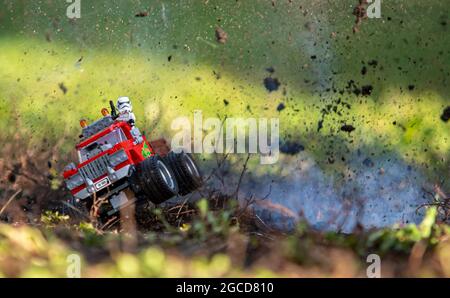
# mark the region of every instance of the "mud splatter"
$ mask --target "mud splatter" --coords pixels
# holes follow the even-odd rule
[[[355,7],[353,11],[353,15],[356,17],[355,24],[353,27],[353,33],[355,33],[359,32],[362,21],[368,18],[367,15],[367,7],[368,1],[366,0],[359,0],[359,4]]]
[[[350,133],[354,131],[356,128],[352,125],[346,124],[344,125],[340,128],[341,130],[342,131]]]
[[[266,71],[272,74],[276,71],[275,70],[274,67],[269,67],[265,69],[267,70]]]
[[[450,119],[450,106],[449,106],[445,108],[441,116],[441,120],[445,122],[448,122]]]
[[[266,89],[270,92],[278,90],[280,85],[281,85],[280,81],[276,78],[269,77],[265,78],[263,82]]]
[[[291,155],[295,155],[305,150],[305,147],[301,144],[297,142],[288,140],[282,143],[280,147],[280,152],[286,154]]]
[[[140,17],[140,18],[149,16],[149,12],[147,11],[141,11],[143,12],[139,12],[135,14],[135,17]]]
[[[58,86],[59,88],[63,93],[63,94],[67,94],[68,90],[68,89],[62,81]]]
[[[373,86],[369,85],[366,85],[361,87],[361,94],[364,96],[369,96],[371,95],[373,90]]]
[[[228,40],[228,34],[220,27],[216,27],[215,32],[216,39],[218,43],[225,44]]]
[[[286,107],[284,103],[280,103],[277,107],[277,111],[280,112],[286,108]]]

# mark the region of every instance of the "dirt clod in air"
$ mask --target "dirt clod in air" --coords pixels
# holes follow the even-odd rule
[[[58,85],[61,91],[65,94],[69,91],[68,90],[64,83],[62,82],[60,83],[58,84],[60,85]]]
[[[442,115],[441,116],[441,120],[445,122],[448,122],[450,119],[450,106],[447,106],[444,110]]]
[[[367,96],[371,95],[372,91],[373,91],[373,87],[370,85],[366,85],[361,87],[361,93],[363,96]]]
[[[365,66],[363,66],[361,72],[362,75],[366,75],[367,73],[367,67]]]
[[[363,165],[367,167],[371,167],[370,168],[374,167],[374,162],[369,158],[367,158],[363,161]]]
[[[16,179],[16,175],[12,172],[10,172],[7,177],[8,181],[11,183],[15,183]]]
[[[50,34],[50,32],[46,32],[45,35],[45,37],[47,42],[52,42],[51,32]]]
[[[317,131],[318,133],[323,127],[323,125],[324,119],[321,119],[320,121],[319,119]]]
[[[368,1],[366,0],[359,0],[359,4],[355,7],[353,11],[353,15],[356,17],[355,24],[353,27],[353,33],[355,33],[359,32],[359,29],[363,20],[367,19],[367,7]]]
[[[371,85],[366,85],[359,87],[354,80],[350,80],[345,88],[349,93],[352,93],[356,95],[357,96],[369,96],[372,94],[373,90],[373,86]]]
[[[142,11],[137,13],[136,12],[135,17],[145,17],[149,16],[149,12],[147,11]]]
[[[376,60],[372,60],[368,62],[368,65],[374,67],[374,68],[378,66],[378,61]]]
[[[280,85],[281,84],[277,78],[268,77],[264,79],[264,85],[266,89],[270,92],[278,90]]]
[[[295,155],[299,153],[300,152],[305,150],[305,147],[301,144],[297,142],[288,140],[288,141],[283,142],[280,147],[280,152],[290,155]]]
[[[285,109],[285,107],[286,107],[284,103],[280,103],[277,107],[277,111],[279,112]]]
[[[349,133],[353,132],[356,128],[355,127],[351,125],[346,124],[341,127],[341,131],[347,132]]]
[[[228,38],[228,34],[220,27],[216,27],[215,32],[216,38],[218,43],[225,44],[227,42]]]
[[[213,70],[213,74],[214,76],[217,80],[221,79],[221,74],[220,73]]]
[[[265,69],[267,70],[266,71],[272,74],[276,71],[275,70],[274,67],[269,67]]]

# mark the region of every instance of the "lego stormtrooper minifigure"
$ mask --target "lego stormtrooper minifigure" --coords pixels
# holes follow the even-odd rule
[[[117,120],[127,122],[129,122],[133,127],[135,122],[136,118],[133,112],[131,103],[129,98],[127,97],[119,97],[117,103],[117,108],[119,115],[117,119]]]
[[[117,104],[118,116],[117,120],[120,121],[128,122],[132,127],[131,132],[135,141],[135,144],[139,144],[143,142],[143,138],[139,130],[135,125],[135,122],[136,118],[132,110],[132,106],[129,98],[127,97],[119,97]]]

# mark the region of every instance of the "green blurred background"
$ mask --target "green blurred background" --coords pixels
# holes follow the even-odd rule
[[[0,119],[1,137],[5,140],[19,136],[33,146],[51,147],[59,140],[64,140],[63,153],[69,151],[77,140],[80,118],[85,117],[92,121],[98,118],[100,109],[119,96],[126,95],[132,99],[139,126],[153,137],[171,137],[170,122],[178,116],[192,117],[195,109],[203,110],[204,117],[279,117],[282,143],[288,141],[301,144],[322,168],[337,167],[361,152],[369,157],[388,154],[421,168],[432,181],[448,177],[450,144],[449,124],[439,118],[450,103],[450,67],[449,6],[447,1],[398,0],[382,2],[382,19],[364,19],[357,34],[353,33],[355,18],[352,12],[358,1],[277,1],[213,1],[81,0],[81,19],[70,20],[66,15],[67,2],[63,0],[0,0]],[[264,87],[264,79],[269,77],[280,81],[279,89],[271,92]],[[217,43],[215,31],[218,26],[229,35],[225,43]],[[355,131],[348,133],[339,130],[345,124],[355,126]],[[367,95],[357,94],[364,87],[372,93]]]

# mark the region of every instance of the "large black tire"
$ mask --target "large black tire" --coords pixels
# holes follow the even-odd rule
[[[203,184],[202,175],[197,165],[191,155],[183,152],[179,153],[170,152],[164,159],[169,166],[170,166],[174,173],[179,186],[179,193],[182,195],[186,195],[199,188]]]
[[[138,189],[139,193],[155,204],[159,204],[169,199],[178,194],[178,184],[175,176],[169,166],[165,164],[159,156],[155,155],[146,159],[137,166],[134,178],[136,185],[132,188]]]

